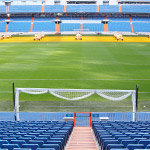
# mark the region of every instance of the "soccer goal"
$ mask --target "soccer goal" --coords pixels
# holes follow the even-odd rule
[[[111,100],[112,101],[116,101],[118,106],[119,104],[119,101],[122,101],[129,97],[131,97],[132,101],[132,107],[133,113],[132,120],[135,121],[136,117],[136,90],[109,90],[91,89],[58,89],[40,88],[16,88],[15,105],[15,112],[16,120],[18,121],[20,120],[19,113],[19,97],[20,93],[23,93],[37,95],[42,94],[49,93],[54,96],[58,98],[58,99],[62,99],[68,101],[76,101],[87,98],[93,95],[98,95],[96,96],[102,97],[105,99]],[[89,104],[92,105],[92,104],[93,103]],[[85,105],[84,107],[86,107]]]

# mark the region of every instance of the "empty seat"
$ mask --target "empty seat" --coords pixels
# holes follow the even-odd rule
[[[128,144],[137,144],[136,140],[122,140],[121,144],[125,145],[123,146],[126,147],[127,147]]]
[[[1,149],[3,144],[8,144],[8,141],[6,140],[0,140],[0,147]]]
[[[3,144],[2,147],[3,148],[10,150],[13,150],[15,148],[19,148],[18,144]]]
[[[144,145],[142,144],[128,144],[127,147],[129,150],[140,149],[144,149]]]
[[[146,148],[146,149],[150,149],[150,144],[148,144]]]
[[[52,140],[46,142],[48,143],[45,144],[58,144],[60,147],[60,149],[64,149],[64,146],[61,141],[50,141]]]
[[[54,148],[56,150],[60,150],[60,148],[58,144],[43,144],[42,148]]]
[[[29,144],[38,144],[40,148],[44,143],[45,142],[36,140],[31,140],[30,139]]]
[[[146,148],[149,143],[150,145],[150,140],[146,139],[148,140],[141,140],[140,139],[139,144],[143,144],[145,148]]]
[[[14,144],[18,144],[20,148],[21,146],[22,148],[22,144],[26,144],[27,143],[23,140],[11,140],[11,142],[9,143]]]
[[[103,150],[106,150],[107,145],[110,144],[119,144],[118,140],[105,140],[103,144],[103,148],[102,146]]]
[[[40,147],[39,146],[38,144],[24,144],[23,143],[22,148],[30,148],[31,150],[35,150]]]
[[[117,148],[121,149],[119,148],[125,148],[123,144],[108,144],[106,148],[106,150],[115,149],[113,148],[119,149]]]

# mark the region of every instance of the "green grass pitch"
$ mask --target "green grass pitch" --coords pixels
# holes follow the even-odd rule
[[[16,87],[47,88],[91,89],[135,89],[135,85],[139,83],[139,111],[150,111],[150,43],[86,43],[82,42],[70,43],[65,42],[63,43],[40,43],[0,43],[0,48],[0,111],[13,111],[12,94],[12,82],[14,82]],[[49,94],[37,95],[20,94],[20,109],[23,111],[95,111],[132,111],[131,100],[130,99],[120,102],[112,102],[108,100],[105,100],[95,95],[84,100],[73,102],[61,100]]]

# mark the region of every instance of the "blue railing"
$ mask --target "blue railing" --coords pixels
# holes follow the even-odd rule
[[[74,113],[72,112],[20,112],[20,121],[53,121],[62,121],[64,117],[74,117]],[[132,121],[132,119],[133,113],[131,112],[92,112],[92,121],[99,121],[100,119],[100,117],[108,117],[109,119],[109,121]],[[137,111],[136,116],[137,121],[150,121],[150,112],[138,112]],[[0,120],[4,120],[5,121],[10,120],[14,121],[14,112],[0,112]]]

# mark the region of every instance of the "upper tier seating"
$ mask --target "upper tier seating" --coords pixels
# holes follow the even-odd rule
[[[10,5],[9,9],[9,13],[30,13],[33,12],[31,13],[37,12],[41,12],[42,8],[42,5]]]
[[[95,5],[67,5],[66,13],[67,12],[96,12],[97,8],[97,6]]]
[[[21,150],[21,148],[25,150],[36,150],[36,149],[40,150],[40,148],[54,148],[49,150],[62,150],[66,144],[67,141],[73,129],[73,122],[53,121],[30,121],[32,122],[26,121],[22,122],[4,121],[0,121],[0,149],[2,148],[10,150]]]
[[[6,6],[1,6],[0,4],[0,13],[6,13]]]
[[[105,13],[109,12],[113,12],[111,13],[115,12],[119,12],[119,6],[117,5],[107,5],[109,6],[105,5],[99,5],[99,12],[107,12]]]
[[[64,12],[64,5],[45,5],[44,10],[44,12]]]
[[[124,13],[150,13],[150,5],[121,5],[121,9],[119,9],[119,5],[99,5],[99,12],[102,13],[119,13],[119,10]],[[37,12],[41,13],[42,11],[42,4],[37,5],[31,4],[25,5],[23,4],[15,5],[12,3],[13,4],[9,6],[9,13],[35,13],[33,12],[39,13]],[[89,12],[93,13],[98,11],[97,6],[98,5],[93,5],[87,4],[89,5],[83,5],[80,4],[76,5],[67,5],[66,4],[66,12],[71,12],[69,13],[76,12]],[[44,5],[44,12],[49,13],[55,12],[59,13],[63,13],[65,11],[64,7],[65,7],[64,5]],[[0,13],[6,13],[6,6],[4,5],[0,5]]]
[[[92,123],[92,127],[99,144],[101,146],[102,150],[119,149],[124,150],[122,149],[130,150],[139,149],[143,149],[147,148],[150,143],[149,136],[146,139],[146,135],[150,135],[150,122],[143,122],[141,121],[137,122],[127,121],[129,122],[113,121],[103,121],[99,122],[97,121],[93,121]],[[136,138],[139,137],[140,137],[140,139]]]
[[[137,13],[150,13],[150,5],[122,5],[122,12],[127,12],[134,13],[132,12]]]

